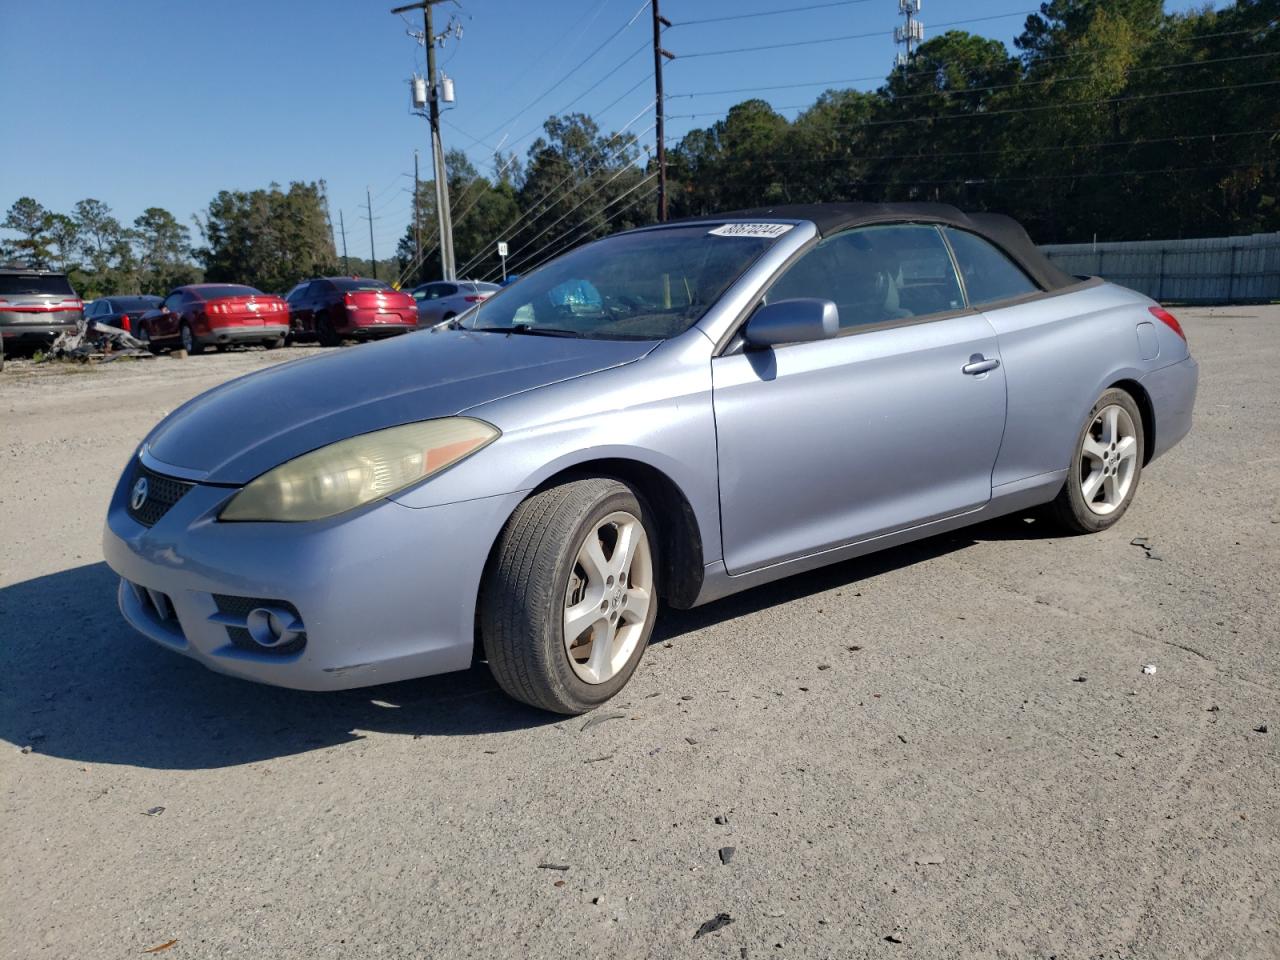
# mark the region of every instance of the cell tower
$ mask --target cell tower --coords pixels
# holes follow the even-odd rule
[[[913,46],[922,43],[924,38],[924,27],[922,21],[918,19],[921,8],[921,0],[898,0],[899,11],[901,15],[905,17],[905,24],[894,28],[894,36],[895,44],[905,45],[905,53],[899,52],[895,57],[895,67],[905,67],[909,61],[913,51]]]

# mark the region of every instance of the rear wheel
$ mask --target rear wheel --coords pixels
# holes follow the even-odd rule
[[[269,338],[262,341],[262,345],[268,350],[272,350],[277,349],[286,345],[286,335],[280,335],[273,338]]]
[[[318,341],[322,346],[329,347],[338,346],[340,342],[339,338],[327,314],[321,314],[316,319],[316,328]]]
[[[1117,523],[1131,504],[1139,483],[1145,451],[1145,439],[1140,411],[1131,395],[1117,387],[1104,392],[1094,405],[1078,437],[1066,484],[1050,507],[1055,519],[1068,530],[1080,533],[1100,532]]]
[[[182,347],[188,354],[195,355],[201,354],[205,348],[195,338],[188,322],[182,321],[180,328],[180,338]]]
[[[649,641],[657,614],[657,538],[646,506],[628,486],[611,478],[592,478],[556,486],[527,499],[513,514],[495,547],[480,598],[480,629],[490,667],[499,685],[514,698],[555,713],[578,714],[595,708],[618,693],[634,673]]]

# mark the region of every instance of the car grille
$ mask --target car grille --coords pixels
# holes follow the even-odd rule
[[[126,493],[128,514],[144,526],[150,527],[159,521],[184,495],[191,490],[194,484],[158,474],[142,465],[141,461],[136,460]],[[147,479],[147,494],[141,506],[135,509],[134,504],[134,491],[140,479]]]
[[[226,623],[226,619],[234,618],[243,625],[252,611],[258,608],[274,608],[292,613],[297,620],[302,620],[296,607],[287,601],[275,599],[242,597],[238,596],[214,594],[213,599],[219,613],[223,615],[223,623],[230,641],[236,647],[261,654],[286,655],[299,652],[305,647],[307,639],[305,631],[300,632],[291,642],[272,647],[264,647],[255,642],[246,626]]]

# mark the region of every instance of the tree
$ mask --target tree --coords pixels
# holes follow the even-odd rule
[[[69,216],[59,213],[53,213],[48,215],[48,227],[49,239],[52,249],[51,259],[58,269],[65,272],[75,269],[78,265],[77,255],[81,245],[81,237],[78,224]]]
[[[10,208],[2,225],[5,228],[21,234],[20,238],[11,242],[12,251],[19,257],[39,264],[49,259],[50,227],[50,213],[32,197],[22,196]]]
[[[336,256],[322,189],[318,183],[293,182],[285,192],[274,182],[266,190],[242,191],[220,191],[211,202],[203,220],[197,220],[206,244],[195,253],[203,261],[206,281],[246,283],[268,292],[283,292],[303,278],[336,272]]]
[[[191,253],[189,228],[179,223],[169,211],[159,207],[150,207],[134,220],[132,233],[141,283],[140,292],[161,295],[174,287],[194,282],[198,272],[189,260]]]

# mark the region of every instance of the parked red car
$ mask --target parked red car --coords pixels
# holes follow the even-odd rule
[[[324,277],[301,282],[286,295],[292,335],[295,339],[314,338],[327,347],[336,345],[344,338],[365,339],[382,338],[415,330],[419,321],[416,301],[407,293],[395,290],[383,281],[353,277]]]
[[[162,346],[181,346],[194,355],[200,353],[208,346],[224,347],[234,344],[260,344],[270,349],[283,346],[289,331],[288,308],[283,299],[243,285],[210,283],[189,285],[177,288],[166,297],[160,307],[143,314],[135,323],[134,335],[156,349]]]

